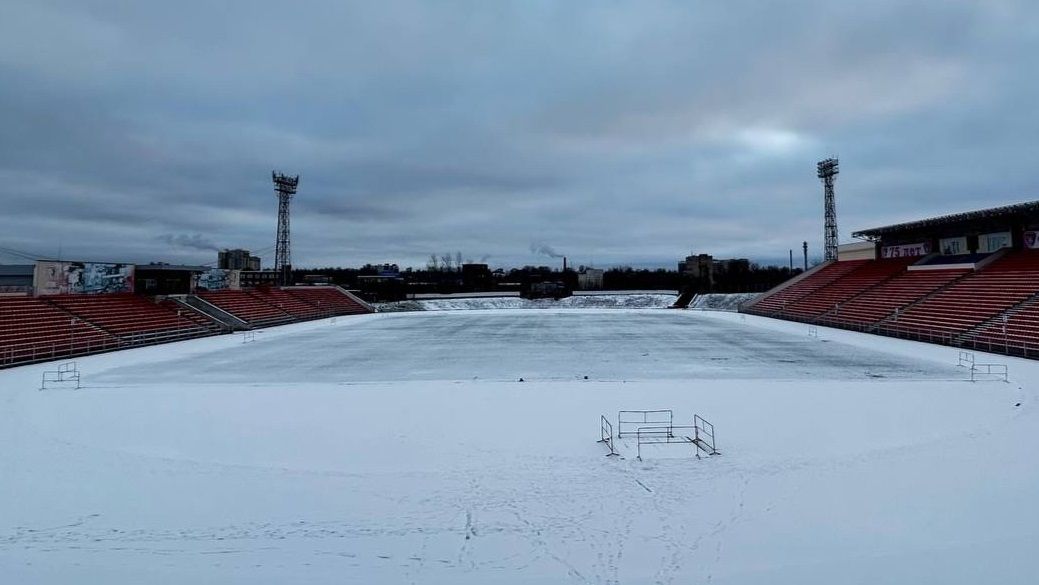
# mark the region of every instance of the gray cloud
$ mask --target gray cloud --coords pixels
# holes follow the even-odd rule
[[[0,246],[99,259],[200,262],[215,261],[213,250],[162,238],[196,234],[221,246],[265,249],[274,244],[276,201],[268,177],[272,167],[303,174],[293,216],[294,263],[301,266],[390,262],[419,266],[436,250],[478,250],[502,265],[536,263],[543,253],[527,244],[550,241],[577,263],[641,263],[669,265],[692,250],[772,260],[806,239],[814,250],[821,246],[821,189],[814,175],[815,160],[836,152],[842,161],[837,193],[841,233],[895,221],[1039,197],[1031,145],[1039,127],[1039,83],[1031,73],[1039,8],[1026,1],[735,2],[573,3],[488,2],[315,2],[286,13],[280,3],[239,0],[213,11],[208,3],[152,4],[11,0],[0,23],[0,192]]]
[[[174,247],[184,248],[196,250],[211,251],[217,251],[222,250],[215,243],[199,234],[164,234],[157,237],[158,240]]]

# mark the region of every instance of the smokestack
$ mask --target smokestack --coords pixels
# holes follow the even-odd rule
[[[567,259],[564,255],[563,260],[563,272],[564,274],[567,270]]]

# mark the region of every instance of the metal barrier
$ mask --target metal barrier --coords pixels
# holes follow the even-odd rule
[[[53,370],[43,371],[40,390],[47,389],[48,383],[55,384],[62,384],[74,381],[76,384],[75,389],[80,389],[80,374],[76,362],[68,362],[59,366],[57,370]]]
[[[683,426],[667,425],[665,426],[657,426],[639,427],[635,433],[637,438],[637,459],[641,461],[641,446],[645,444],[665,444],[684,443],[695,444],[695,426]],[[690,434],[681,434],[684,432]]]
[[[704,451],[708,455],[716,455],[720,453],[716,450],[715,435],[713,424],[705,420],[697,414],[694,417],[694,439],[693,441],[697,448],[697,458],[700,458],[700,450]]]
[[[819,337],[818,328],[817,326],[811,325],[808,328],[808,336],[817,338]]]
[[[618,438],[627,435],[636,437],[637,459],[641,460],[642,446],[656,444],[689,444],[693,446],[695,455],[699,460],[701,451],[708,455],[721,454],[716,448],[714,425],[698,415],[694,415],[693,425],[674,425],[672,410],[658,410],[618,411]],[[612,427],[605,416],[600,416],[600,442],[607,443],[612,455],[617,454],[614,448]],[[631,425],[639,425],[633,430],[628,430]]]
[[[1008,382],[1008,367],[1004,364],[980,363],[972,363],[970,369],[971,376],[970,379],[973,383],[980,376],[994,376],[1002,378],[1003,382]]]
[[[242,331],[242,344],[249,343],[255,341],[256,337],[255,336],[256,332],[251,330],[247,331]]]
[[[617,438],[622,438],[625,436],[635,435],[639,426],[643,426],[654,425],[671,427],[673,424],[673,412],[669,409],[664,409],[660,410],[626,410],[618,412]]]
[[[617,456],[618,454],[615,449],[613,437],[613,426],[604,415],[601,415],[600,420],[600,440],[597,442],[604,443],[609,448],[610,452],[606,456]]]
[[[972,352],[966,351],[960,351],[958,355],[958,362],[957,366],[960,367],[969,366],[973,368],[975,361],[975,356]]]

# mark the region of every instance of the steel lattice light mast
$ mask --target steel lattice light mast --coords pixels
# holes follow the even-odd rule
[[[299,179],[298,175],[292,177],[272,171],[272,177],[279,202],[277,235],[275,257],[275,270],[279,284],[284,285],[291,285],[290,217],[290,209],[289,205],[292,198],[296,193]]]
[[[823,181],[824,187],[825,220],[824,237],[824,257],[825,261],[837,260],[838,250],[838,234],[836,218],[834,188],[835,176],[839,173],[837,157],[832,157],[817,163],[817,176]]]

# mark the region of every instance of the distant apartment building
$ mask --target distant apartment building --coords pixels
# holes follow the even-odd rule
[[[222,269],[256,271],[260,270],[261,259],[256,256],[252,256],[249,250],[239,249],[226,249],[218,253],[218,267]]]
[[[681,275],[700,280],[705,283],[714,286],[717,274],[723,274],[744,273],[750,270],[750,262],[746,259],[735,259],[715,260],[710,254],[697,254],[688,256],[682,261],[678,263],[678,271]]]

